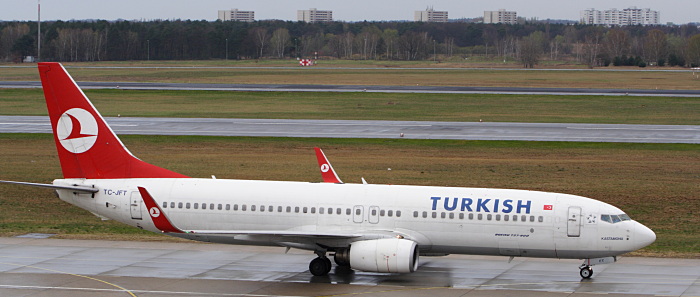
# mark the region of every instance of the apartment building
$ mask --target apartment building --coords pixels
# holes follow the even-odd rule
[[[484,23],[491,24],[501,23],[508,24],[517,24],[517,12],[513,11],[507,11],[504,9],[500,9],[497,11],[484,11]]]
[[[251,22],[255,21],[254,11],[241,11],[237,9],[233,9],[229,10],[218,10],[218,19],[222,21],[234,21]]]
[[[308,10],[297,10],[297,17],[298,21],[309,22],[307,23],[326,22],[333,22],[333,16],[331,10],[317,10],[316,8],[312,8]]]

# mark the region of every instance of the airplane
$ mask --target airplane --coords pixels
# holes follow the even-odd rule
[[[535,257],[569,259],[583,259],[579,273],[583,279],[593,275],[592,265],[614,263],[618,256],[647,246],[655,241],[656,235],[651,229],[632,219],[617,207],[589,198],[565,194],[513,189],[471,188],[340,183],[340,179],[323,183],[192,178],[145,162],[135,157],[124,145],[60,63],[41,62],[38,66],[63,176],[49,184],[18,182],[11,183],[54,189],[62,200],[86,210],[104,219],[112,219],[135,227],[176,237],[214,243],[286,247],[307,250],[318,255],[309,264],[309,272],[316,276],[327,275],[332,269],[331,255],[336,265],[361,271],[385,273],[410,273],[419,269],[419,256],[455,254],[492,255],[511,257]]]

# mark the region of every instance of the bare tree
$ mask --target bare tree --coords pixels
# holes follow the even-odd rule
[[[608,31],[605,35],[604,46],[606,51],[610,57],[619,57],[625,55],[629,52],[630,45],[630,41],[629,32],[618,29],[613,28]]]
[[[270,42],[275,55],[278,59],[284,57],[286,47],[290,45],[290,35],[288,29],[284,28],[279,28],[273,32]]]
[[[259,58],[262,58],[264,55],[264,50],[266,46],[270,39],[267,28],[261,27],[256,27],[251,30],[251,33],[255,42],[256,50],[256,54],[257,52]]]
[[[446,54],[450,59],[453,55],[453,54],[455,46],[455,39],[452,37],[446,37],[444,42],[446,53]]]
[[[393,52],[396,50],[397,46],[396,46],[398,39],[398,31],[394,29],[385,29],[382,33],[382,37],[384,41],[386,50],[386,58],[389,60],[393,59],[394,55]]]
[[[406,32],[400,37],[399,41],[401,50],[405,56],[405,60],[417,60],[424,59],[428,54],[428,49],[432,43],[432,38],[430,38],[427,32]]]
[[[0,33],[0,58],[7,60],[12,60],[13,56],[12,49],[15,43],[23,36],[28,34],[30,29],[27,24],[15,24],[5,27]]]
[[[529,36],[522,38],[518,44],[519,54],[520,59],[526,68],[533,68],[539,61],[541,55],[543,54],[544,50],[543,46],[545,39],[544,33],[540,31],[537,31],[530,34]]]
[[[581,61],[587,65],[591,68],[598,65],[598,56],[601,50],[601,45],[603,38],[603,29],[600,27],[589,27],[588,30],[584,36],[584,42],[581,48]]]
[[[658,29],[654,29],[647,32],[644,41],[644,46],[645,58],[650,62],[657,62],[661,60],[665,60],[667,53],[668,46],[666,34],[662,31]]]
[[[693,67],[700,67],[700,34],[696,34],[688,39],[687,46],[686,58],[688,63]]]

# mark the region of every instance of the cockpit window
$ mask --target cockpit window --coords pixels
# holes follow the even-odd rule
[[[618,215],[601,214],[600,218],[601,220],[602,221],[614,224],[623,221],[630,221],[631,219],[629,216],[623,213]]]

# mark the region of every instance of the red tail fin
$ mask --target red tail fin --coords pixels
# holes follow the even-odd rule
[[[342,182],[336,173],[332,166],[323,152],[319,147],[314,147],[322,176],[325,183],[342,183]]]
[[[146,163],[133,156],[114,133],[65,69],[60,63],[39,63],[38,67],[41,79],[45,97],[64,178],[112,179],[119,178],[185,178],[186,176]]]

